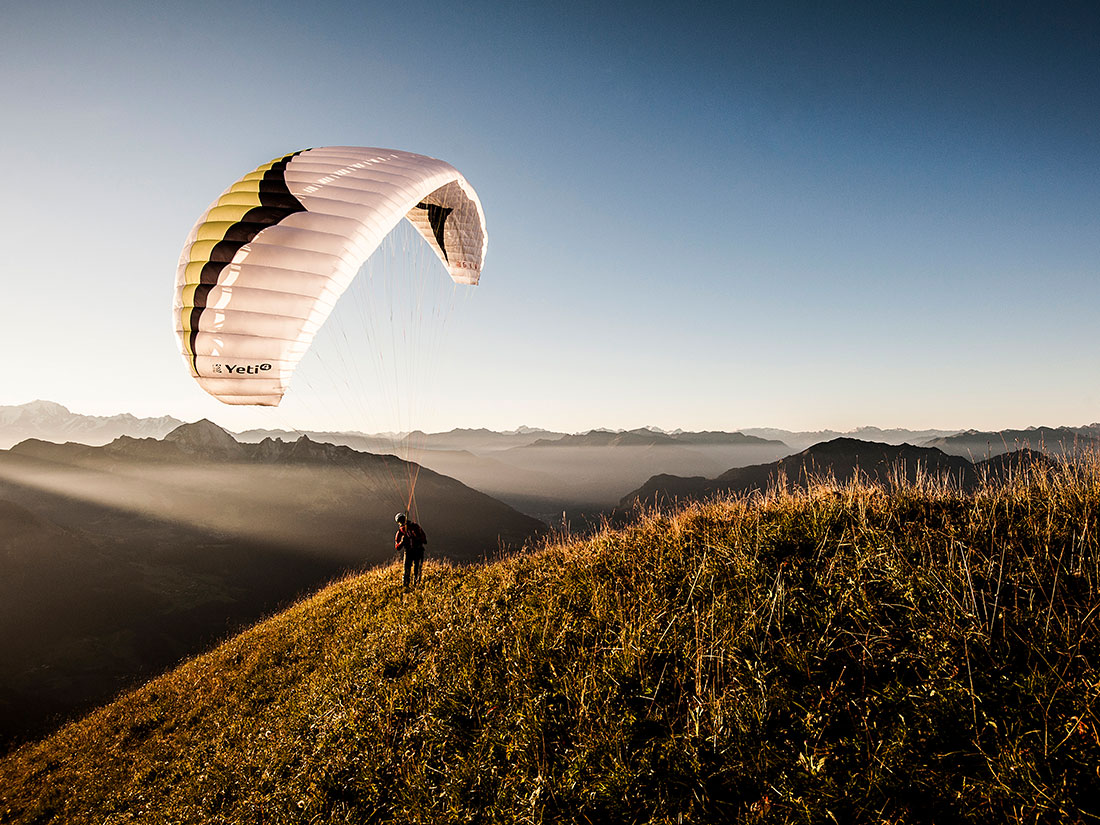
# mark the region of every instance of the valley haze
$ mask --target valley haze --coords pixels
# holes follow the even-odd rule
[[[980,477],[1000,477],[1019,455],[1073,455],[1100,448],[1100,426],[1042,428],[998,433],[861,429],[850,435],[763,429],[732,433],[597,429],[575,435],[528,427],[506,432],[465,428],[438,433],[382,434],[251,430],[233,435],[207,420],[185,424],[171,417],[84,416],[49,401],[0,408],[0,527],[4,529],[0,623],[0,739],[12,740],[42,732],[323,584],[342,573],[388,562],[393,513],[406,507],[394,480],[418,471],[416,509],[429,531],[431,556],[457,563],[477,562],[511,552],[550,530],[587,530],[608,518],[623,524],[647,506],[764,490],[781,477],[794,484],[823,473],[842,481],[944,473],[966,487]],[[416,445],[411,465],[392,455],[405,439]]]
[[[978,461],[1025,448],[1070,451],[1100,436],[1100,424],[996,431],[884,428],[868,426],[845,432],[826,430],[794,432],[777,428],[747,428],[731,432],[688,432],[650,428],[627,430],[594,429],[581,433],[565,433],[524,426],[504,433],[487,429],[456,429],[446,432],[409,434],[252,429],[234,434],[236,440],[246,443],[272,438],[293,441],[305,434],[310,439],[374,453],[403,453],[424,466],[461,481],[542,520],[552,521],[566,516],[597,513],[616,506],[623,497],[657,474],[714,478],[733,468],[769,463],[822,442],[844,437],[895,445],[932,446],[951,454]],[[122,436],[160,438],[184,422],[170,416],[140,418],[129,414],[94,416],[78,414],[55,402],[37,401],[21,405],[0,406],[0,450],[29,438],[60,443],[71,441],[98,447]]]

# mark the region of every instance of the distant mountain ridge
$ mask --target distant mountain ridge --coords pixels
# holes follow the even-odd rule
[[[422,450],[468,450],[476,453],[496,451],[529,444],[541,438],[550,439],[561,437],[565,434],[535,428],[521,427],[516,430],[499,432],[483,428],[457,428],[446,432],[428,433],[418,430],[408,433],[385,433],[371,434],[359,432],[265,430],[256,429],[240,432],[236,437],[241,442],[253,442],[268,438],[293,439],[304,434],[313,440],[345,445],[355,449],[376,452],[393,452],[407,442]]]
[[[719,494],[764,491],[777,482],[800,486],[812,478],[831,477],[842,483],[859,478],[886,483],[896,477],[913,483],[918,476],[945,477],[965,490],[973,487],[985,473],[1000,476],[1013,461],[1024,459],[1035,461],[1047,460],[1044,454],[1025,450],[1001,455],[976,464],[961,456],[947,454],[942,449],[907,444],[897,445],[842,437],[814,445],[798,453],[773,462],[731,469],[714,478],[684,477],[666,474],[654,476],[644,485],[623,498],[619,507],[628,509],[639,503],[660,503],[675,500],[702,499]]]
[[[529,445],[542,441],[560,446],[638,446],[661,444],[783,445],[795,451],[839,437],[898,445],[943,446],[947,453],[964,443],[1026,443],[1035,448],[1041,439],[1060,443],[1077,436],[1100,442],[1100,422],[1082,426],[1036,427],[995,431],[861,427],[845,432],[832,430],[798,431],[763,427],[741,428],[731,431],[704,431],[664,430],[654,426],[626,430],[599,428],[571,434],[522,425],[514,430],[498,431],[482,428],[457,428],[444,432],[383,433],[375,434],[351,431],[249,429],[232,435],[239,442],[260,442],[267,438],[294,440],[304,434],[312,440],[344,445],[359,450],[393,449],[394,442],[410,436],[420,449],[494,451]],[[30,438],[62,443],[68,440],[99,447],[121,436],[161,438],[185,422],[170,416],[139,418],[127,413],[111,416],[95,416],[73,413],[61,404],[41,400],[14,406],[0,406],[0,450]]]
[[[949,454],[971,457],[975,460],[994,457],[1009,452],[1026,449],[1058,454],[1071,454],[1078,451],[1100,449],[1100,423],[1082,427],[1033,427],[1021,430],[981,431],[971,429],[948,436],[931,439],[924,445],[938,448]]]
[[[39,400],[16,406],[0,406],[0,449],[6,449],[19,442],[31,438],[57,442],[73,441],[94,446],[103,445],[121,436],[160,438],[184,422],[169,416],[139,418],[127,413],[111,416],[95,416],[73,413],[63,406],[53,402]]]
[[[579,434],[567,435],[552,439],[540,439],[533,442],[530,447],[625,446],[686,445],[747,445],[786,448],[786,444],[779,440],[767,439],[738,432],[685,432],[667,433],[650,427],[624,431],[597,429]]]
[[[792,431],[775,428],[741,428],[741,432],[749,435],[780,440],[797,451],[819,443],[841,438],[845,438],[896,445],[906,443],[923,446],[930,439],[952,435],[959,431],[936,429],[912,430],[901,428],[891,428],[885,429],[873,426],[863,426],[852,430],[844,432],[828,429],[816,431]]]

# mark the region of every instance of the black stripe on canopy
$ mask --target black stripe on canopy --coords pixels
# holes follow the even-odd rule
[[[206,307],[206,302],[222,271],[244,245],[252,241],[260,231],[276,224],[293,214],[307,211],[305,206],[291,193],[285,179],[286,168],[290,161],[305,149],[286,156],[271,164],[258,182],[257,191],[260,205],[249,210],[236,222],[227,228],[222,240],[213,246],[208,260],[202,268],[198,285],[195,290],[189,325],[190,333],[189,345],[196,374],[198,373],[196,347],[200,319]]]

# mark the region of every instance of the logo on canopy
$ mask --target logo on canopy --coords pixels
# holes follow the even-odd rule
[[[231,374],[259,374],[263,372],[271,370],[274,366],[270,363],[264,363],[257,365],[236,365],[216,363],[213,366],[213,372],[220,374],[227,372]]]

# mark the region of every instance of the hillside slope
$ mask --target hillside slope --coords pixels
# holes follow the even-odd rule
[[[122,438],[103,447],[28,441],[0,454],[0,752],[26,737],[38,737],[174,665],[352,570],[393,560],[394,513],[403,506],[402,492],[392,478],[408,472],[405,463],[308,440],[241,444],[209,421],[180,426],[162,440]],[[498,555],[502,544],[519,547],[544,525],[460,483],[425,469],[420,471],[417,500],[432,556],[462,563]]]
[[[1016,473],[1007,485],[963,495],[947,487],[832,487],[704,504],[479,567],[430,567],[422,591],[404,596],[393,567],[345,579],[77,723],[0,761],[0,818],[8,822],[402,822],[1081,821],[1100,814],[1100,640],[1100,461],[1086,467],[1037,467]]]

